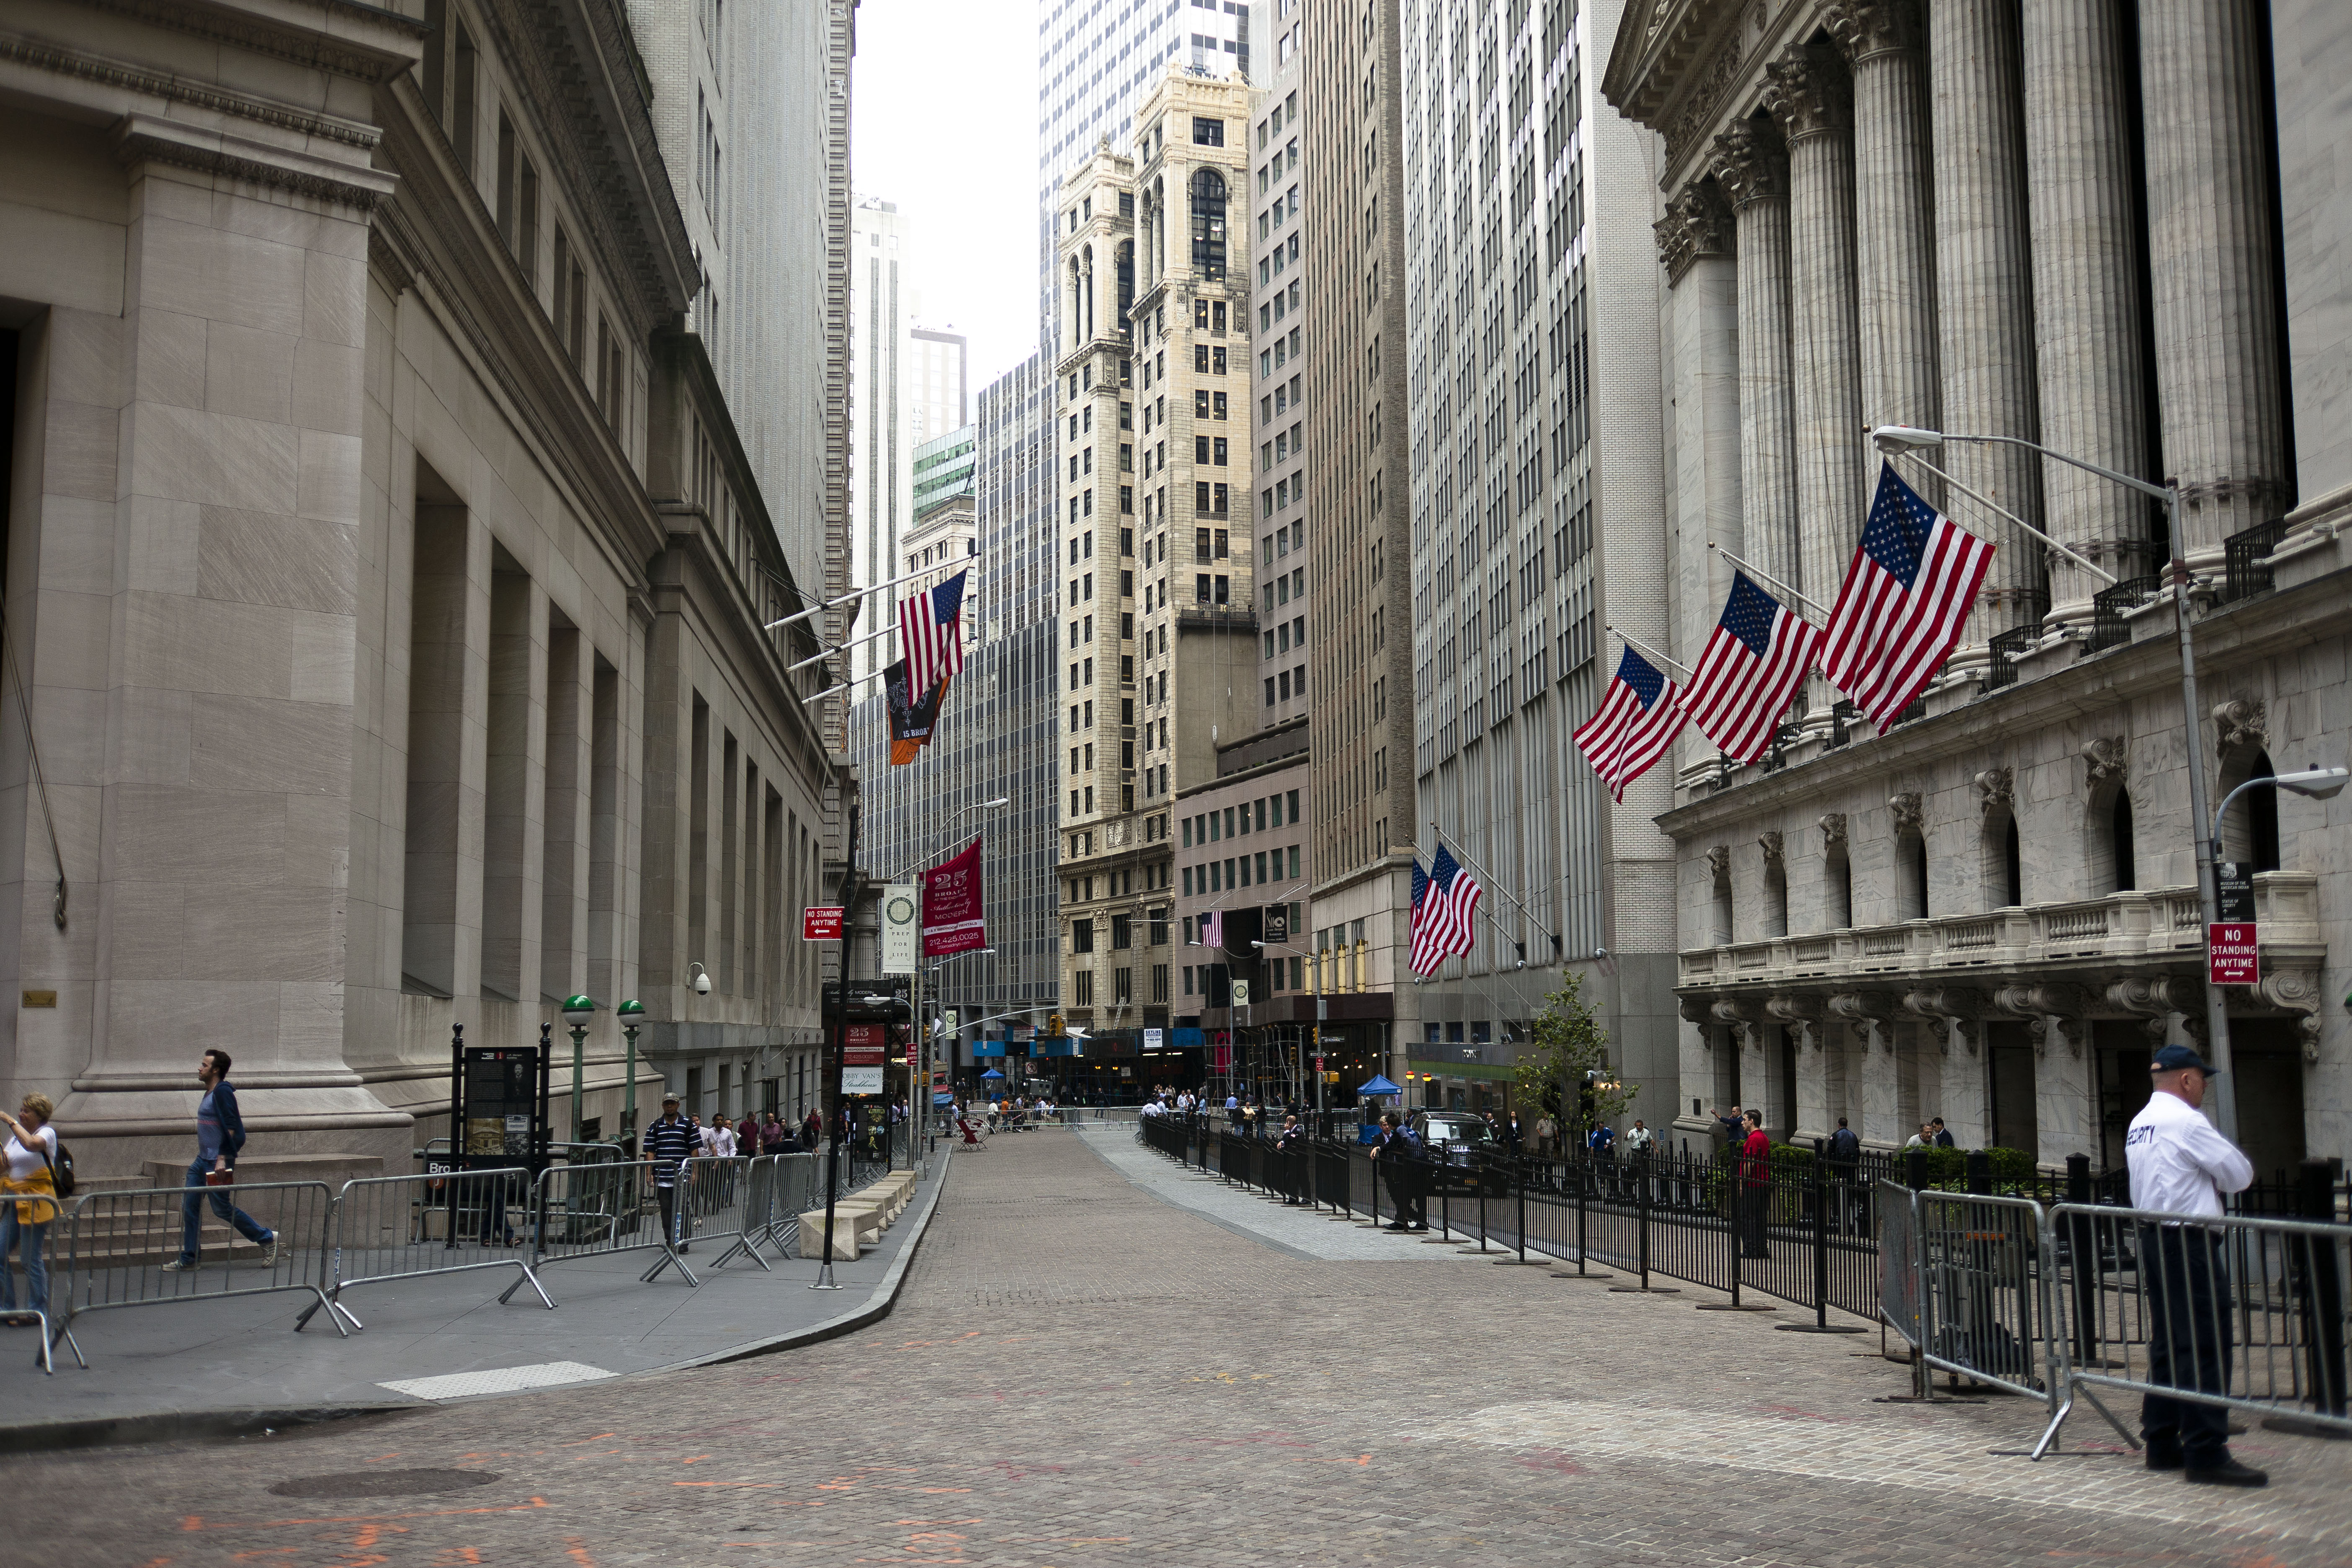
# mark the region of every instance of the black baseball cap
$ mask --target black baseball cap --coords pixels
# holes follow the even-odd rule
[[[2219,1070],[2210,1066],[2194,1047],[2182,1045],[2168,1045],[2157,1051],[2151,1062],[2151,1072],[2159,1072],[2195,1068],[2208,1077],[2217,1076]]]

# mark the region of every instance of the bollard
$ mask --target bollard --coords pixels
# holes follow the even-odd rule
[[[1989,1152],[1980,1149],[1967,1151],[1965,1156],[1966,1187],[1969,1194],[1977,1195],[1990,1195],[1992,1189],[1990,1164]]]
[[[2069,1274],[2074,1316],[2073,1355],[2077,1364],[2103,1364],[2098,1351],[2100,1270],[2095,1222],[2090,1215],[2077,1214],[2067,1216],[2071,1268]],[[2066,1201],[2074,1205],[2088,1205],[2093,1201],[2089,1155],[2076,1152],[2066,1157]]]

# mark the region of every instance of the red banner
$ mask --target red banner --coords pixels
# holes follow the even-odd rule
[[[923,910],[921,919],[925,957],[937,957],[974,950],[986,946],[982,892],[981,841],[976,838],[966,850],[941,865],[923,872]]]
[[[877,1024],[844,1026],[843,1063],[844,1067],[880,1067],[884,1062],[886,1045],[884,1026]]]
[[[2227,922],[2209,925],[2209,984],[2254,985],[2260,982],[2256,924]]]

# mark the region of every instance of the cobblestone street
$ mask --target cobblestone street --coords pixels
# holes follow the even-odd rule
[[[12,1562],[162,1568],[243,1563],[424,1568],[468,1563],[966,1564],[1081,1568],[1097,1564],[1875,1563],[1916,1556],[1948,1564],[2118,1560],[2246,1567],[2352,1562],[2352,1447],[2252,1431],[2237,1450],[2274,1475],[2266,1493],[2208,1491],[2141,1471],[2087,1413],[2069,1426],[2067,1455],[2029,1465],[2039,1408],[2011,1398],[1927,1409],[1875,1401],[1907,1391],[1907,1373],[1876,1356],[1877,1337],[1776,1333],[1793,1313],[1697,1313],[1704,1291],[1639,1298],[1274,1207],[1158,1161],[1056,1130],[959,1157],[895,1314],[868,1331],[812,1348],[708,1370],[488,1400],[290,1437],[46,1456],[8,1461]],[[487,1485],[406,1495],[284,1495],[270,1489],[305,1478],[425,1468],[494,1471]],[[1297,1240],[1314,1226],[1343,1243],[1321,1257]],[[1190,1183],[1180,1208],[1148,1188]]]

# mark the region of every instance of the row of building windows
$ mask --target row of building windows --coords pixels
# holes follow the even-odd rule
[[[1202,814],[1198,814],[1181,819],[1181,847],[1190,847],[1271,829],[1299,821],[1299,790],[1293,789]]]
[[[1301,876],[1301,847],[1294,846],[1210,861],[1181,868],[1182,894],[1190,898],[1281,880],[1296,880]]]

